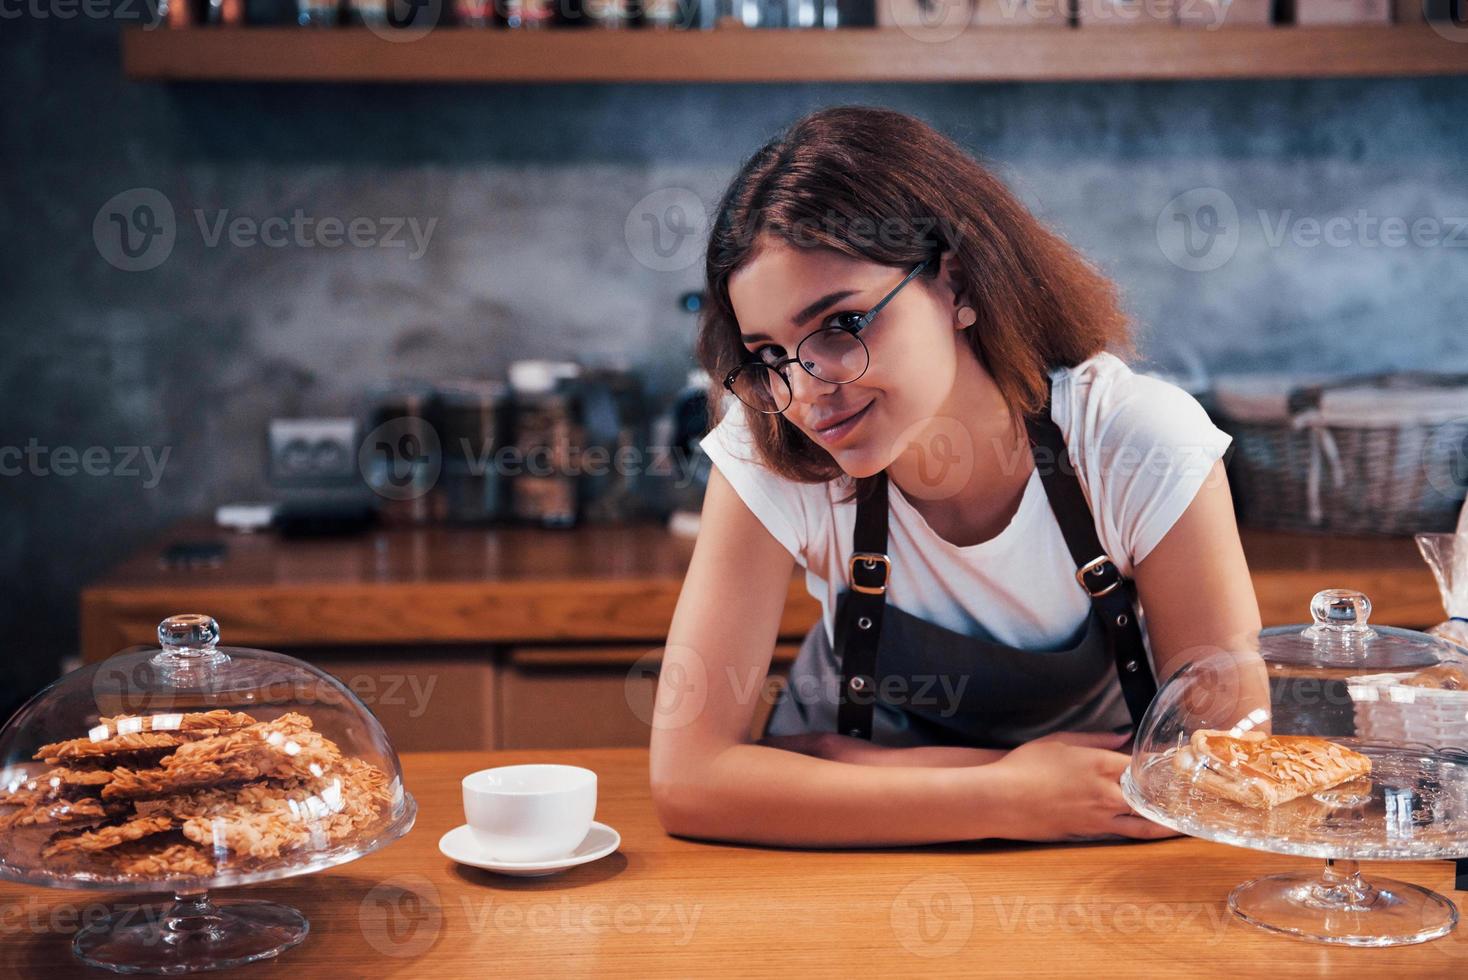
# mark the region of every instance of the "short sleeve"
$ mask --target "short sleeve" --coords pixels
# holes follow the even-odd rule
[[[743,405],[736,403],[730,405],[722,420],[700,442],[700,448],[720,471],[749,509],[781,544],[803,565],[808,541],[805,499],[801,484],[775,473],[758,458]]]
[[[1194,396],[1168,381],[1135,372],[1109,353],[1095,372],[1079,372],[1070,379],[1070,397],[1056,400],[1056,421],[1066,435],[1068,451],[1086,487],[1101,538],[1125,575],[1151,552],[1184,513],[1230,446],[1232,438],[1217,427]]]

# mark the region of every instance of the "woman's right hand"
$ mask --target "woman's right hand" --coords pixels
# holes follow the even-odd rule
[[[1130,839],[1157,839],[1176,836],[1176,832],[1137,815],[1126,802],[1118,782],[1131,757],[1118,750],[1129,740],[1129,734],[1060,732],[1022,744],[986,768],[995,779],[998,789],[994,802],[1008,811],[1003,814],[993,814],[1007,839],[1038,841],[1069,841],[1125,838]]]

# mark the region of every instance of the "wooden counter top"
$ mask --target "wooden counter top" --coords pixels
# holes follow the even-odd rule
[[[673,535],[660,524],[604,525],[555,530],[520,527],[433,526],[398,528],[381,527],[351,536],[285,539],[273,532],[238,534],[200,523],[186,523],[170,531],[110,571],[95,587],[148,589],[221,585],[237,588],[292,587],[362,587],[425,584],[501,584],[533,582],[543,585],[594,580],[625,584],[681,580],[693,550],[694,540]],[[221,568],[180,571],[163,568],[157,559],[161,550],[171,542],[211,540],[226,542],[229,551]]]
[[[979,843],[912,848],[824,851],[718,845],[669,837],[656,821],[648,796],[647,751],[639,748],[528,752],[408,754],[404,758],[406,784],[421,805],[417,825],[406,838],[367,858],[320,874],[218,894],[286,902],[308,916],[312,931],[303,944],[273,959],[213,977],[514,977],[867,976],[1300,977],[1462,976],[1468,968],[1468,935],[1463,928],[1438,941],[1410,947],[1358,949],[1324,946],[1265,933],[1233,919],[1224,904],[1230,888],[1255,876],[1322,864],[1183,838],[1144,844],[1030,845]],[[440,835],[462,822],[458,778],[477,768],[530,761],[585,765],[599,773],[598,819],[620,831],[621,849],[608,857],[548,878],[510,878],[457,866],[436,851]],[[4,884],[0,886],[0,976],[96,977],[71,959],[69,940],[83,914],[97,914],[107,895]],[[1449,861],[1368,864],[1363,871],[1414,882],[1456,899]]]
[[[273,534],[235,535],[204,525],[185,525],[161,537],[81,593],[83,657],[100,660],[131,644],[151,642],[157,621],[176,611],[206,611],[222,621],[228,643],[278,647],[658,640],[665,635],[694,543],[657,525],[599,526],[569,530],[439,528],[380,530],[348,538],[285,541]],[[1431,575],[1410,539],[1322,536],[1246,530],[1244,542],[1266,626],[1307,620],[1309,598],[1322,587],[1352,587],[1372,596],[1376,622],[1422,628],[1444,617]],[[221,567],[181,570],[160,568],[157,555],[169,542],[226,540],[230,551]],[[801,570],[793,576],[780,635],[797,638],[819,616],[819,604],[806,592]]]
[[[151,642],[159,619],[186,606],[219,618],[229,644],[273,647],[425,645],[587,641],[655,641],[665,636],[694,544],[659,525],[604,526],[555,531],[526,528],[462,528],[380,529],[350,537],[285,540],[274,534],[237,535],[197,523],[177,528],[143,549],[81,593],[82,654],[87,662],[103,659],[127,645]],[[179,570],[160,567],[158,555],[169,542],[223,539],[230,549],[221,567]],[[781,635],[801,635],[820,612],[796,575]]]

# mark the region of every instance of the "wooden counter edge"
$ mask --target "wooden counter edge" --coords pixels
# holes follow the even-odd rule
[[[267,647],[502,645],[529,643],[659,643],[665,640],[681,587],[681,580],[584,580],[569,581],[348,584],[333,583],[185,588],[97,586],[82,590],[80,605],[83,662],[101,661],[130,645],[150,642],[159,620],[172,613],[203,612],[219,618],[224,644]],[[784,641],[798,640],[820,615],[820,604],[807,593],[802,580],[793,578],[778,636]]]

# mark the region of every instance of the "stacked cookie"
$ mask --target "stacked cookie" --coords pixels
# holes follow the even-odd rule
[[[43,833],[38,856],[59,874],[79,872],[102,876],[209,877],[218,873],[255,870],[282,861],[305,860],[311,853],[343,846],[389,820],[393,799],[388,774],[363,760],[343,756],[337,745],[314,730],[310,718],[293,712],[263,723],[247,714],[220,709],[206,712],[106,717],[86,736],[40,747],[35,756],[52,768],[12,785],[0,787],[0,831]]]

